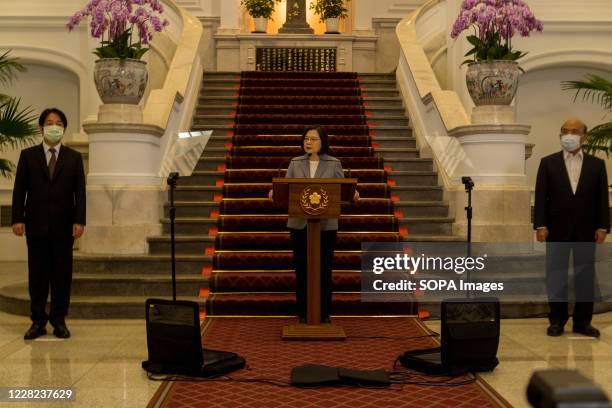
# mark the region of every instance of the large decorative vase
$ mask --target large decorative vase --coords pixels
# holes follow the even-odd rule
[[[510,105],[516,93],[517,89],[520,72],[518,63],[515,61],[508,61],[497,60],[490,62],[479,62],[469,63],[466,75],[466,82],[469,93],[473,101],[476,106],[493,105]]]
[[[268,22],[268,18],[262,17],[255,17],[253,18],[254,24],[254,33],[266,33],[267,29]]]
[[[148,73],[145,61],[131,59],[107,58],[95,61],[94,71],[94,79],[97,90],[100,97],[105,104],[138,104],[144,95],[148,80]]]
[[[339,18],[329,18],[325,20],[326,28],[326,33],[333,34],[338,34],[339,32]]]

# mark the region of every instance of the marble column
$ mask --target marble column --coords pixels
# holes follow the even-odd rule
[[[81,240],[80,249],[83,253],[94,254],[147,254],[147,236],[161,234],[160,214],[164,199],[163,193],[164,189],[163,181],[159,174],[160,152],[160,142],[165,130],[155,125],[144,123],[142,109],[138,105],[106,104],[100,107],[97,120],[85,122],[83,126],[89,137],[89,172],[87,178],[87,230]]]
[[[314,34],[314,30],[309,25],[306,20],[306,4],[305,0],[287,0],[286,17],[286,21],[283,26],[279,29],[279,33],[308,34]]]
[[[374,8],[375,4],[370,0],[354,0],[354,27],[352,31],[354,35],[371,36],[375,36],[375,30],[373,29],[372,18],[374,12]],[[395,62],[397,64],[397,58]]]
[[[223,34],[234,35],[240,32],[240,15],[241,11],[240,4],[239,0],[222,0],[220,3],[220,25],[218,29],[217,34]]]

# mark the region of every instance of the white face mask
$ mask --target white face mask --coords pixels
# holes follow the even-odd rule
[[[569,133],[571,134],[566,134],[561,136],[561,145],[563,149],[569,152],[572,152],[576,150],[581,147],[581,141],[580,143],[581,136],[579,135],[573,134]]]
[[[49,126],[44,126],[44,135],[45,139],[54,144],[59,142],[63,138],[64,132],[64,128],[60,126],[56,125],[47,125]]]

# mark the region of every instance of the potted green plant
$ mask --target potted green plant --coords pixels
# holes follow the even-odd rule
[[[92,36],[101,41],[100,46],[93,53],[100,58],[95,62],[94,73],[94,79],[98,93],[104,103],[138,104],[144,94],[148,80],[148,74],[145,61],[140,60],[149,49],[145,46],[151,42],[154,32],[160,32],[169,24],[168,20],[160,18],[164,10],[160,0],[90,0],[88,4],[81,10],[75,13],[67,23],[67,29],[72,30],[80,23],[83,18],[91,17],[90,30]]]
[[[35,123],[36,118],[31,107],[21,108],[19,99],[12,97],[0,92],[0,152],[7,148],[15,148],[27,146],[34,143],[38,134],[38,129]],[[0,56],[0,85],[3,87],[9,85],[16,77],[17,72],[25,72],[25,67],[16,60],[18,59],[9,57],[9,51],[7,51]],[[12,176],[15,166],[12,162],[6,159],[0,159],[0,176],[7,178]]]
[[[466,36],[473,48],[464,55],[473,57],[461,64],[468,64],[468,70],[466,74],[466,82],[470,95],[476,106],[487,105],[510,105],[516,93],[521,69],[516,61],[527,54],[513,49],[511,40],[516,33],[526,38],[533,31],[543,31],[543,23],[537,19],[523,0],[462,0],[460,13],[455,22],[450,36],[455,39],[465,30],[474,30],[475,34]]]
[[[598,103],[608,114],[612,113],[612,81],[597,75],[588,75],[584,81],[564,81],[561,87],[565,90],[576,90],[576,99],[581,92],[584,99],[593,102]],[[608,158],[612,153],[612,122],[610,121],[597,125],[588,131],[587,142],[583,149],[588,153],[604,152]]]
[[[254,24],[254,33],[265,33],[267,29],[268,21],[271,17],[275,8],[275,4],[280,2],[280,0],[241,0],[241,4],[247,11],[249,15],[253,18]]]
[[[310,4],[310,8],[320,17],[320,21],[326,23],[326,33],[333,34],[339,33],[339,21],[347,17],[348,13],[344,0],[316,0]],[[347,2],[351,0],[346,0]]]

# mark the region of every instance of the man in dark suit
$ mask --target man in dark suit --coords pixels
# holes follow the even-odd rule
[[[18,236],[26,235],[28,251],[28,274],[32,324],[23,337],[27,340],[34,339],[46,333],[46,325],[49,320],[54,328],[53,334],[59,338],[68,338],[70,334],[65,322],[69,304],[72,273],[72,249],[74,240],[83,234],[86,214],[84,169],[81,154],[61,143],[67,124],[66,114],[57,109],[46,109],[40,116],[39,123],[44,143],[23,150],[19,158],[12,199],[12,230]],[[50,314],[45,313],[49,287],[51,292]]]
[[[576,300],[573,316],[573,331],[590,337],[600,337],[600,332],[591,323],[593,308],[595,273],[595,243],[603,243],[610,231],[608,185],[605,161],[581,151],[581,146],[587,139],[587,126],[578,119],[569,119],[562,125],[560,139],[563,151],[542,158],[539,168],[536,183],[534,225],[539,242],[547,241],[546,276],[550,311],[549,316],[550,325],[547,331],[548,336],[560,336],[569,317],[568,308],[568,267],[570,251],[573,255],[575,296]]]

